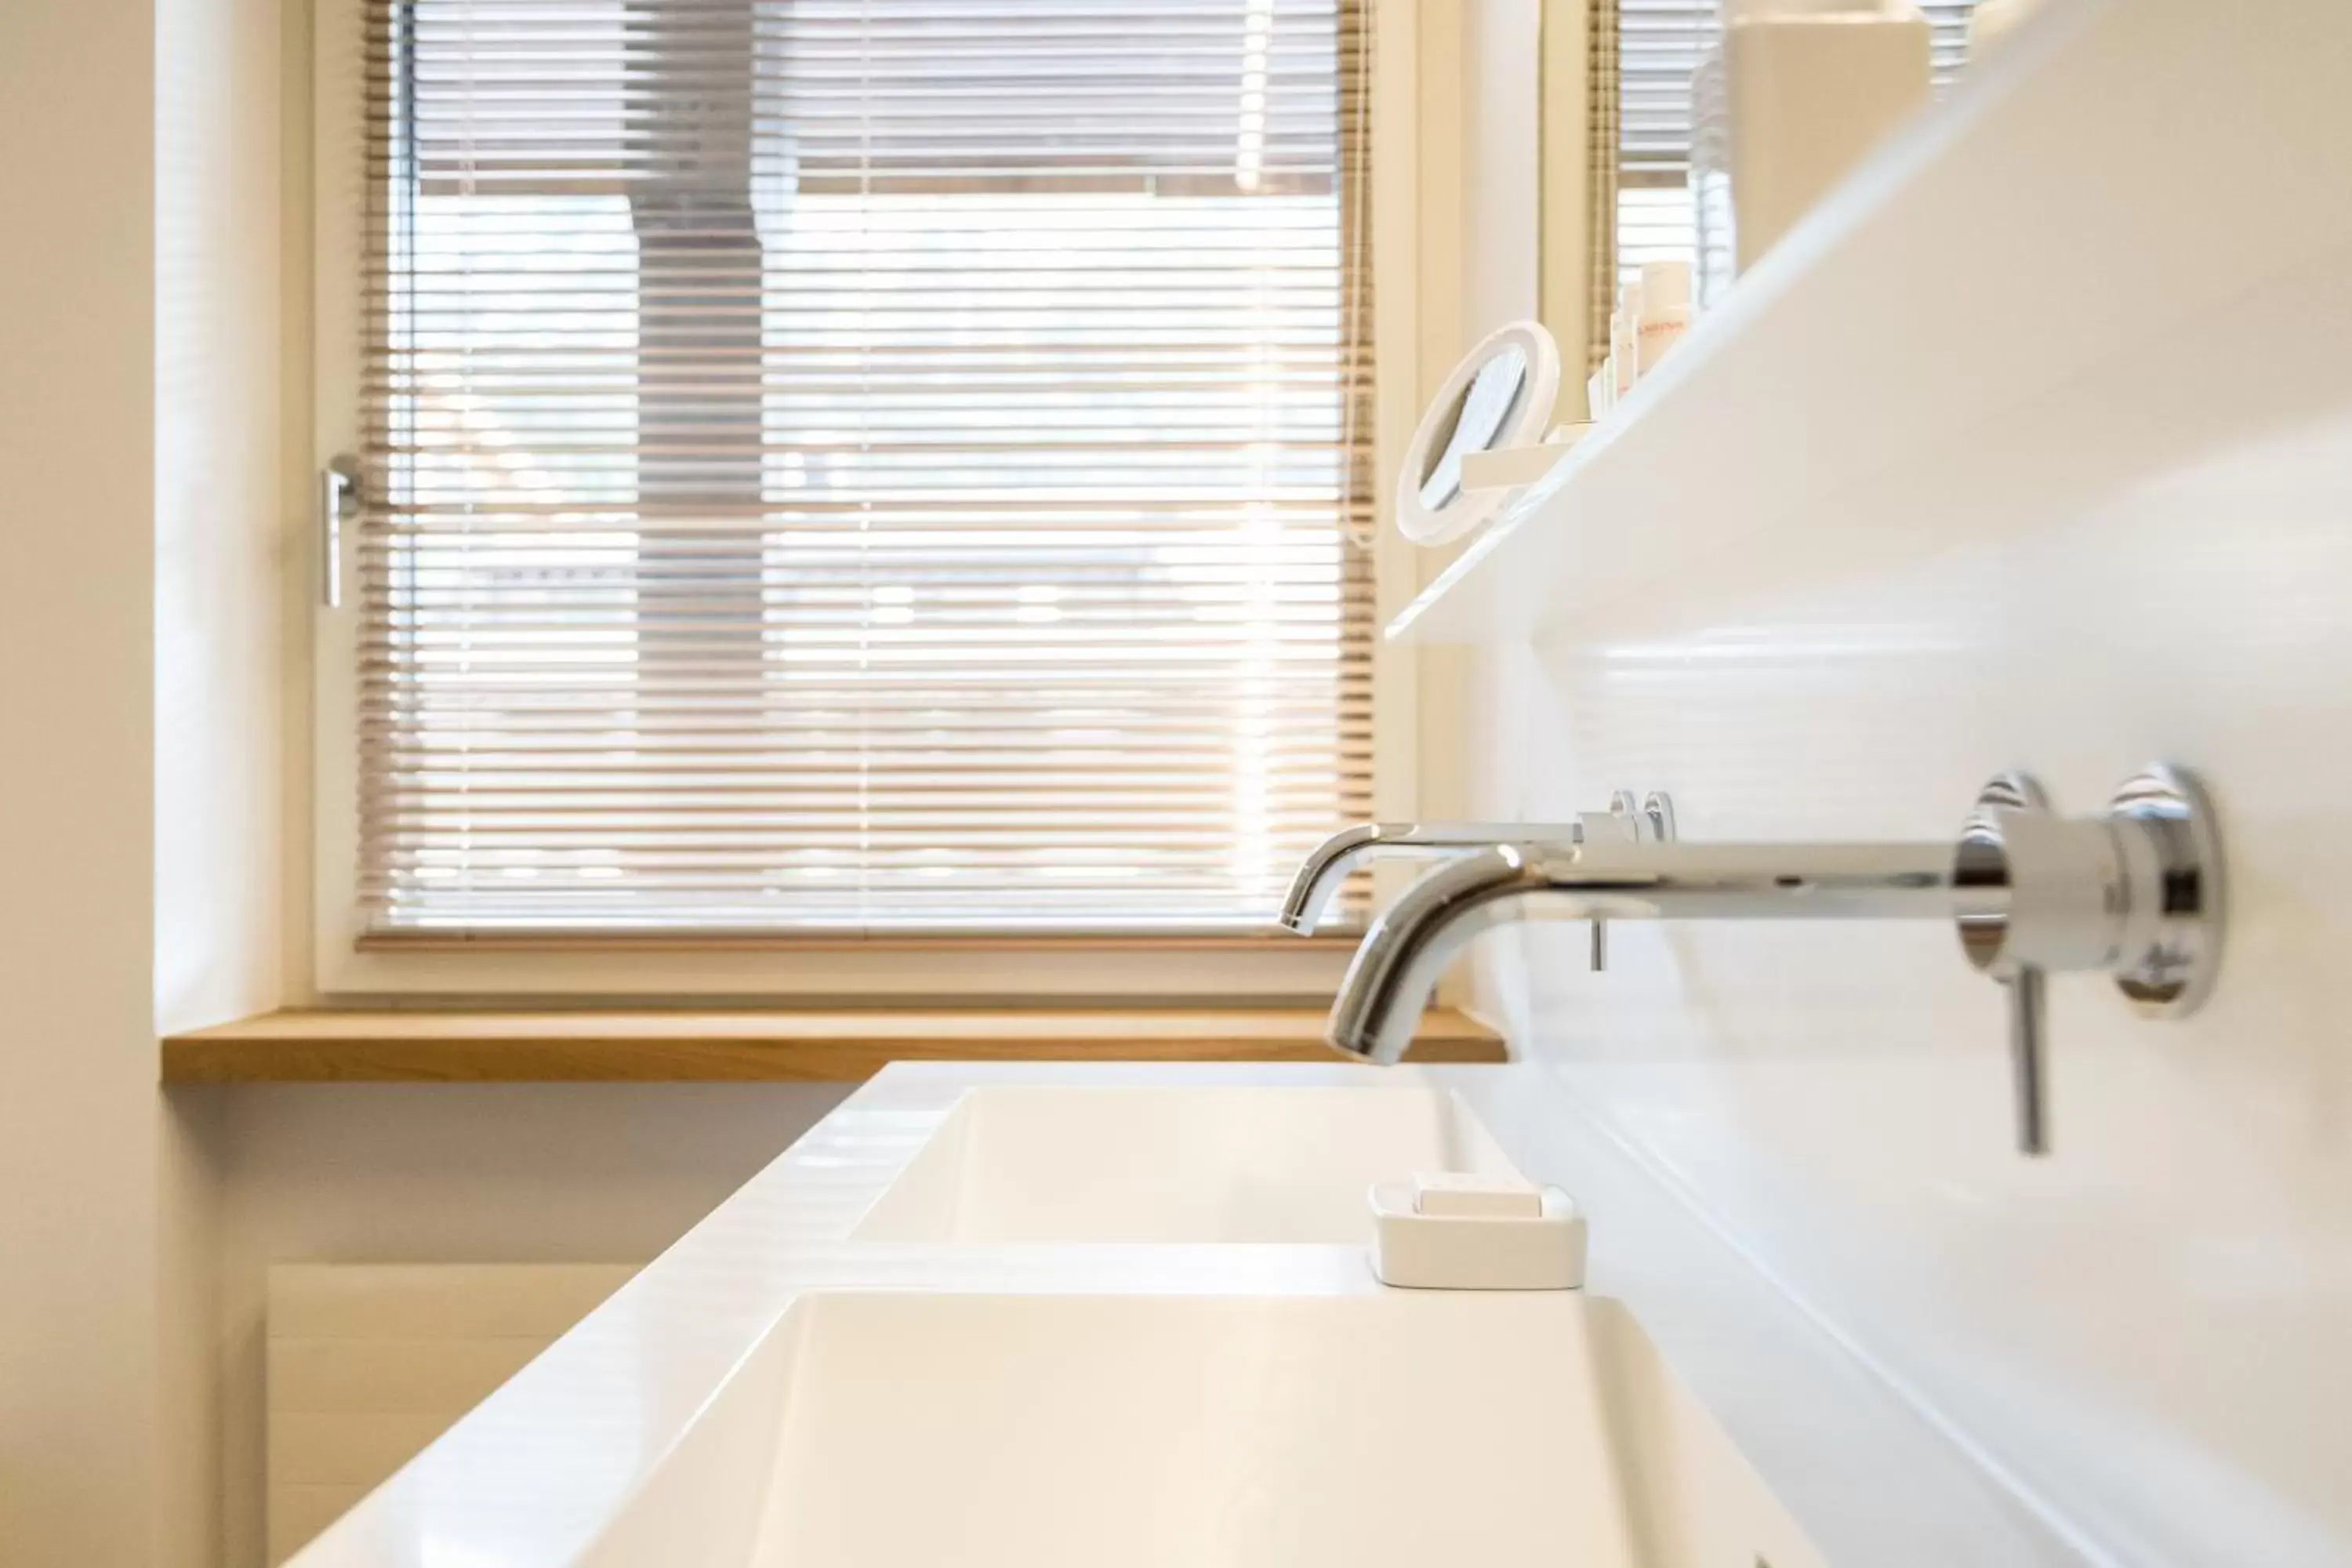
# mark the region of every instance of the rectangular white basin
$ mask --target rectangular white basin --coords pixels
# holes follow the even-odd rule
[[[856,1228],[856,1239],[935,1243],[1351,1243],[1369,1238],[1366,1194],[1371,1182],[1396,1180],[1419,1171],[1514,1174],[1503,1152],[1453,1091],[1417,1087],[1375,1088],[1230,1086],[1113,1087],[988,1086],[969,1090]]]
[[[804,1296],[788,1311],[579,1562],[593,1568],[1316,1568],[1738,1566],[1806,1568],[1819,1560],[1752,1476],[1665,1376],[1622,1310],[1576,1293],[1385,1292],[1327,1297],[1021,1295],[842,1292]]]
[[[1454,1089],[1420,1076],[1232,1079],[1124,1069],[1063,1083],[1005,1072],[929,1086],[913,1073],[845,1108],[298,1556],[304,1568],[425,1568],[464,1562],[526,1568],[1367,1568],[1441,1563],[1637,1568],[1820,1568],[1823,1560],[1622,1306],[1585,1293],[1387,1289],[1364,1264],[1368,1186],[1424,1170],[1511,1175],[1510,1162]]]

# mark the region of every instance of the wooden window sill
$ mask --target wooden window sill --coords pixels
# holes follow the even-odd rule
[[[1321,1039],[1325,1014],[1320,1008],[1224,1008],[1005,1009],[961,1008],[873,1010],[288,1010],[164,1038],[161,1072],[164,1083],[363,1082],[859,1081],[893,1061],[1331,1062],[1338,1059]],[[1430,1008],[1408,1059],[1423,1064],[1499,1063],[1507,1058],[1502,1036],[1458,1009]]]

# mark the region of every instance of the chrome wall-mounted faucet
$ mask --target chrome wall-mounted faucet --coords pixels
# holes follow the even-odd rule
[[[1447,823],[1370,823],[1356,825],[1334,834],[1305,858],[1286,893],[1277,919],[1285,929],[1301,935],[1312,934],[1332,898],[1352,872],[1368,858],[1403,856],[1449,858],[1474,853],[1502,844],[1573,847],[1589,841],[1663,842],[1675,837],[1671,801],[1657,792],[1638,801],[1632,791],[1618,791],[1608,812],[1582,813],[1572,822],[1540,824]],[[1605,968],[1605,921],[1596,917],[1591,922],[1591,968]]]
[[[2192,1012],[2211,990],[2222,944],[2222,860],[2212,808],[2193,775],[2159,764],[2126,782],[2101,817],[2065,818],[2052,812],[2030,779],[2008,773],[1988,784],[1955,844],[1695,844],[1614,837],[1524,842],[1519,829],[1423,876],[1375,922],[1360,945],[1334,1005],[1327,1037],[1341,1053],[1385,1064],[1402,1058],[1439,976],[1470,937],[1496,922],[1551,910],[1585,919],[1952,920],[1970,963],[2007,985],[2019,1147],[2030,1153],[2044,1152],[2042,976],[2051,971],[2104,971],[2143,1010],[2174,1017]]]

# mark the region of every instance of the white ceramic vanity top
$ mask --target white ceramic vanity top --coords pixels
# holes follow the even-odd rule
[[[942,1561],[941,1520],[994,1544],[953,1554],[963,1562],[1406,1563],[1433,1560],[1416,1531],[1452,1515],[1486,1561],[1795,1568],[1827,1561],[1927,1564],[2071,1563],[2008,1493],[1609,1149],[1525,1067],[1368,1069],[1324,1066],[898,1065],[867,1084],[530,1365],[293,1560],[297,1568],[715,1562],[891,1563]],[[1390,1291],[1372,1278],[1362,1242],[1364,1185],[1402,1159],[1441,1169],[1522,1171],[1570,1187],[1594,1221],[1592,1294]],[[681,1552],[675,1520],[732,1544]],[[1604,1394],[1633,1415],[1595,1427]],[[1176,1166],[1215,1173],[1191,1185],[1164,1179]],[[1706,1396],[1703,1415],[1667,1359]],[[1307,1551],[1299,1529],[1342,1554]]]
[[[1041,1153],[1104,1160],[1097,1199],[1160,1154],[1142,1121],[1171,1129],[1159,1097],[1272,1093],[1266,1110],[1280,1115],[1282,1097],[1335,1089],[1397,1107],[1389,1123],[1446,1100],[1412,1070],[1373,1078],[1361,1069],[955,1064],[894,1067],[868,1083],[511,1382],[296,1558],[299,1564],[555,1563],[579,1560],[728,1378],[797,1301],[814,1293],[913,1290],[950,1295],[1333,1298],[1379,1295],[1359,1242],[1261,1246],[1223,1241],[1103,1243],[1087,1229],[1092,1198],[1074,1194],[1060,1216],[1079,1229],[1048,1241],[1003,1238],[1055,1227],[1022,1162]],[[971,1246],[956,1205],[999,1192],[1014,1200]],[[1090,1120],[1091,1133],[1115,1130],[1105,1146],[1038,1095],[1113,1096]],[[910,1179],[896,1207],[875,1215],[874,1234],[856,1233],[903,1172]],[[1340,1152],[1328,1135],[1297,1152],[1303,1156]],[[1040,1150],[1054,1126],[1070,1127],[1058,1149]],[[1181,1234],[1192,1215],[1151,1224]],[[1447,1130],[1429,1129],[1433,1153]],[[947,1166],[915,1165],[926,1152]]]

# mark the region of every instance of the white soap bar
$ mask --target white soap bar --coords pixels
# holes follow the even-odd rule
[[[1413,1212],[1423,1215],[1460,1217],[1534,1218],[1542,1214],[1541,1188],[1514,1178],[1448,1173],[1415,1174]]]
[[[1375,1276],[1387,1285],[1402,1288],[1500,1290],[1573,1289],[1583,1284],[1587,1239],[1587,1224],[1567,1194],[1556,1188],[1535,1189],[1538,1206],[1533,1215],[1436,1214],[1416,1211],[1416,1183],[1373,1184],[1369,1196],[1375,1234],[1370,1258]]]

